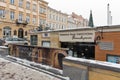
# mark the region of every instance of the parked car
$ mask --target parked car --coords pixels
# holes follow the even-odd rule
[[[10,44],[19,44],[24,45],[28,45],[28,41],[22,38],[14,38],[8,37],[10,38],[5,38],[4,41],[4,45],[7,46]]]

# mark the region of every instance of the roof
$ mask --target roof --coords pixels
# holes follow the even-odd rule
[[[102,26],[90,27],[89,26],[83,27],[74,28],[66,29],[52,30],[43,31],[31,32],[29,33],[31,34],[35,34],[49,32],[47,33],[54,32],[59,32],[72,31],[76,31],[74,30],[78,31],[89,30],[95,30],[96,31],[100,29],[117,29],[119,28],[120,29],[120,25],[113,25],[109,26],[105,25],[106,26]],[[118,30],[116,31],[120,31],[120,30]],[[115,30],[111,30],[113,31]],[[109,30],[109,32],[110,32],[110,31]]]
[[[65,29],[53,30],[42,31],[34,32],[30,32],[30,34],[45,33],[46,32],[50,33],[51,32],[62,32],[69,31],[73,31],[78,30],[76,31],[81,30],[81,31],[86,30],[95,30],[95,28],[92,28],[87,26],[85,27],[81,27],[75,28]]]

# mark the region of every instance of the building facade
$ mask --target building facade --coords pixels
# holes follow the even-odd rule
[[[68,28],[73,28],[86,27],[88,26],[88,20],[84,18],[80,15],[75,14],[77,13],[72,12],[72,14],[68,16]]]
[[[46,12],[48,3],[42,0],[0,0],[0,38],[10,37],[10,36],[14,37],[14,36],[22,38],[26,38],[28,36],[28,32],[31,31],[38,29],[38,27],[44,19],[45,21],[46,19]]]
[[[81,28],[71,29],[62,30],[46,31],[38,32],[34,33],[30,33],[30,39],[32,39],[34,36],[35,40],[30,40],[31,41],[31,45],[43,46],[44,47],[60,48],[66,48],[70,49],[68,51],[69,56],[79,57],[91,59],[94,59],[95,55],[95,42],[94,44],[95,30],[92,28],[88,28],[89,27],[85,28]]]
[[[73,28],[77,28],[76,19],[71,16],[68,16],[68,27],[69,29]]]
[[[74,18],[75,22],[78,28],[79,27],[84,27],[88,26],[88,19],[83,18],[82,15],[77,15],[76,13],[72,12],[71,17]]]
[[[48,27],[53,30],[60,29],[66,29],[68,25],[67,22],[68,15],[66,13],[62,13],[62,12],[54,9],[50,7],[46,8],[48,9],[47,12],[47,27]]]
[[[91,28],[89,27],[80,28],[72,29],[60,30],[48,31],[33,33],[29,34],[32,35],[29,37],[37,37],[38,41],[32,42],[33,43],[37,42],[36,43],[36,45],[46,47],[63,48],[68,48],[68,55],[71,56],[83,58],[92,59],[103,61],[106,61],[116,63],[120,63],[120,48],[119,50],[120,44],[120,37],[119,39],[120,31],[120,25],[116,26],[112,25],[114,26],[104,26]]]
[[[118,26],[112,26],[98,27],[97,29],[96,38],[96,42],[97,44],[95,48],[95,54],[96,52],[95,56],[95,59],[98,60],[111,62],[115,63],[119,63],[120,65],[120,48],[119,50],[120,46],[120,25],[116,25]]]

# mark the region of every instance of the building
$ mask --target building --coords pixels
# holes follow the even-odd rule
[[[10,36],[14,37],[27,38],[29,30],[30,31],[36,31],[34,30],[38,29],[38,27],[41,23],[43,26],[44,21],[46,21],[46,12],[48,4],[48,3],[42,0],[0,0],[0,38],[10,37]]]
[[[72,14],[68,16],[68,28],[73,28],[86,27],[88,26],[88,20],[83,18],[80,14],[80,16],[73,12],[72,13]]]
[[[114,26],[105,26],[99,27],[95,30],[97,30],[96,37],[96,39],[95,40],[97,44],[95,48],[95,59],[98,60],[111,62],[115,63],[119,63],[120,65],[120,25],[114,25],[116,26],[112,25]]]
[[[48,7],[47,10],[47,25],[46,26],[53,30],[60,29],[66,29],[67,27],[67,21],[68,15],[66,13],[62,13],[62,12],[54,9],[50,7]]]
[[[83,27],[88,26],[88,20],[84,18],[80,15],[75,14],[77,13],[72,12],[71,17],[74,18],[75,22],[78,28],[79,27]]]
[[[120,25],[114,25],[112,26],[105,26],[90,28],[92,27],[84,27],[71,29],[59,30],[49,31],[45,31],[33,33],[29,34],[31,35],[30,38],[32,37],[36,37],[37,41],[33,40],[33,42],[31,39],[31,45],[35,45],[47,47],[62,48],[68,48],[69,50],[68,52],[69,56],[79,57],[82,58],[93,59],[103,61],[113,62],[116,63],[120,63],[120,49],[119,51],[120,43],[120,37],[119,39],[120,31]]]
[[[82,26],[81,28],[67,29],[61,30],[47,31],[43,31],[34,33],[30,33],[30,37],[29,39],[35,38],[33,39],[35,40],[29,40],[31,41],[31,45],[34,45],[46,47],[59,48],[67,48],[69,49],[68,54],[69,52],[69,56],[80,57],[84,58],[93,59],[95,58],[95,45],[94,41],[95,35],[95,29],[93,28],[85,27],[83,28]]]
[[[68,25],[68,28],[77,28],[76,19],[71,16],[68,16],[68,23],[67,21]]]

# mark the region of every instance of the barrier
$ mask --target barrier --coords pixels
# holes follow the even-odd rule
[[[10,50],[10,55],[15,57],[19,57],[20,58],[25,59],[39,63],[51,66],[57,68],[62,69],[62,59],[66,56],[67,56],[66,50],[68,49],[59,48],[55,48],[41,47],[35,46],[21,45],[10,44],[9,46]]]
[[[117,64],[106,62],[92,60],[82,59],[80,58],[66,57],[63,62],[63,75],[66,76],[70,77],[71,80],[120,80],[120,64]]]

